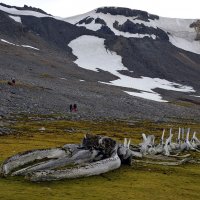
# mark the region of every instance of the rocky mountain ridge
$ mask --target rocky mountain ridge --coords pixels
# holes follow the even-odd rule
[[[167,120],[171,118],[191,118],[200,119],[200,84],[199,80],[200,68],[200,42],[195,40],[197,31],[190,25],[197,20],[172,19],[164,18],[141,11],[124,8],[106,7],[97,9],[85,14],[65,19],[52,16],[41,10],[26,6],[21,8],[0,4],[0,73],[1,107],[0,112],[4,115],[12,113],[68,113],[68,107],[70,103],[77,103],[79,108],[78,115],[85,117],[105,117],[124,118],[131,117],[135,118]],[[10,87],[6,83],[13,76],[17,81],[16,86]]]

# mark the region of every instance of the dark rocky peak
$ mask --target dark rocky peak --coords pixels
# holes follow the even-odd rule
[[[75,24],[75,25],[79,24],[77,25],[88,24],[89,24],[93,22],[94,20],[95,24],[100,24],[103,26],[96,32],[104,35],[115,35],[113,31],[111,31],[111,30],[107,25],[106,27],[106,23],[103,19],[97,18],[95,19],[91,17],[88,16],[86,17]]]
[[[85,24],[89,24],[95,19],[89,16],[86,17],[75,24],[80,24],[78,25]],[[106,23],[103,19],[97,18],[95,20],[96,25],[97,24],[107,25],[106,24]]]
[[[94,18],[87,16],[89,17],[85,17],[85,18],[81,20],[77,23],[75,24],[90,24],[94,19]]]
[[[149,27],[144,25],[145,24],[134,23],[129,20],[126,21],[126,22],[121,25],[116,21],[115,22],[113,25],[114,28],[120,31],[125,32],[131,33],[134,34],[142,34],[155,35],[156,37],[156,39],[165,40],[167,40],[168,42],[169,38],[168,35],[162,30],[158,28]]]
[[[103,25],[101,28],[101,29],[98,30],[97,33],[108,35],[113,35],[114,37],[115,33],[107,26]]]
[[[49,15],[51,15],[47,13],[41,9],[29,6],[25,5],[24,6],[24,7],[11,6],[3,3],[0,3],[1,6],[8,8],[14,8],[18,10],[26,10],[38,12],[44,14]]]
[[[98,8],[96,11],[96,13],[101,13],[115,15],[121,15],[127,17],[136,17],[141,20],[145,21],[149,21],[149,19],[154,20],[159,19],[159,16],[150,14],[148,12],[137,10],[127,8],[117,7],[101,7],[103,8]]]
[[[96,25],[97,24],[107,25],[106,24],[106,23],[103,19],[97,18],[95,20]]]

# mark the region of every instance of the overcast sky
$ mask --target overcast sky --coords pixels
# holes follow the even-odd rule
[[[166,17],[187,18],[200,18],[200,8],[199,6],[200,0],[0,0],[0,2],[11,5],[19,6],[23,6],[24,4],[35,7],[38,7],[53,15],[63,17],[67,17],[84,13],[92,10],[98,7],[107,6],[115,6],[126,7],[134,9],[138,9],[150,12],[150,13],[155,14]]]

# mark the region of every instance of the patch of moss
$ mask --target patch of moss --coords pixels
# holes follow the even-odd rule
[[[53,76],[48,74],[49,73],[42,73],[40,76],[40,78],[55,78]]]

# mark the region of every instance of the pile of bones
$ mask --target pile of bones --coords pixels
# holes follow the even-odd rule
[[[81,144],[67,144],[59,148],[33,150],[19,153],[5,160],[0,168],[0,177],[15,176],[25,176],[25,178],[31,181],[48,181],[66,179],[84,177],[101,174],[119,168],[123,164],[129,164],[136,162],[148,162],[153,164],[174,165],[178,165],[187,162],[192,162],[199,163],[199,160],[194,160],[188,152],[189,151],[193,151],[200,152],[200,141],[197,137],[195,131],[190,139],[190,129],[187,129],[186,134],[184,134],[184,129],[179,128],[176,141],[172,141],[173,136],[171,128],[168,138],[164,139],[165,131],[164,129],[159,143],[155,145],[155,136],[142,134],[143,142],[138,145],[131,145],[129,140],[125,138],[123,144],[118,143],[111,138],[103,136],[87,134],[84,137]],[[187,152],[187,154],[181,153],[183,152]],[[147,158],[151,159],[150,162]]]

